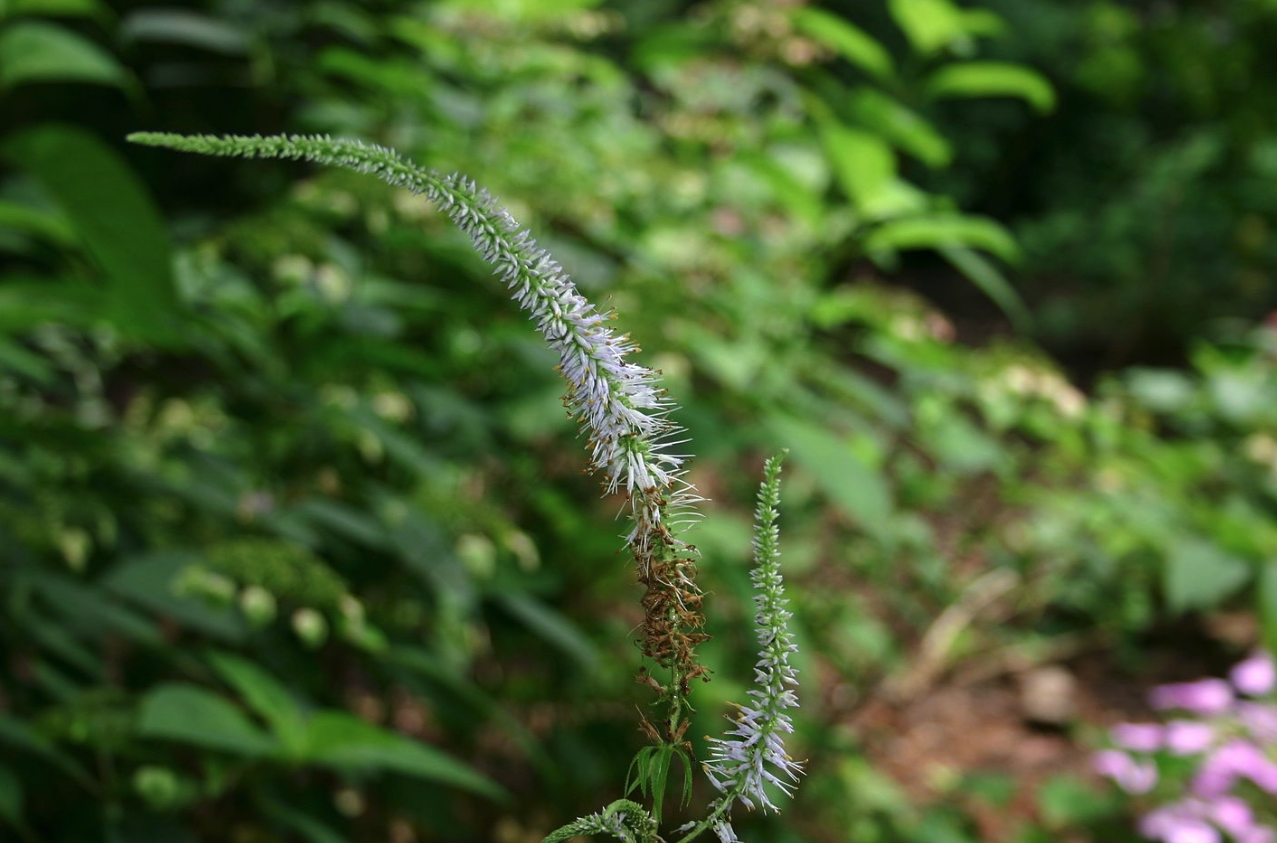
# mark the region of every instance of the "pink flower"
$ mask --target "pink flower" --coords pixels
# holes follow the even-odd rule
[[[1277,843],[1277,834],[1271,828],[1264,826],[1254,826],[1242,832],[1238,833],[1234,835],[1235,843]]]
[[[1181,756],[1201,753],[1213,744],[1215,737],[1215,729],[1210,724],[1188,720],[1172,720],[1165,726],[1165,748],[1174,755]]]
[[[1277,743],[1277,706],[1256,702],[1242,701],[1237,704],[1237,713],[1241,722],[1249,731],[1252,737],[1262,743]]]
[[[1126,753],[1118,750],[1103,750],[1096,753],[1093,758],[1093,765],[1096,772],[1112,779],[1126,792],[1134,794],[1143,794],[1151,790],[1157,782],[1158,772],[1156,765],[1152,761],[1138,762]]]
[[[1234,796],[1223,796],[1216,800],[1210,807],[1211,818],[1219,828],[1236,837],[1250,830],[1254,825],[1254,819],[1250,806],[1241,798]]]
[[[1241,693],[1252,696],[1261,696],[1271,693],[1277,685],[1277,668],[1272,657],[1267,652],[1259,651],[1235,666],[1230,673],[1230,679],[1234,687]]]
[[[1194,682],[1170,684],[1156,687],[1150,693],[1151,704],[1157,709],[1184,709],[1200,715],[1216,715],[1228,710],[1232,705],[1234,697],[1231,686],[1223,680],[1211,678]]]
[[[1192,791],[1199,796],[1210,799],[1222,796],[1230,790],[1239,777],[1249,778],[1268,792],[1277,792],[1277,768],[1254,744],[1235,738],[1212,752],[1200,767],[1191,785]]]
[[[1163,741],[1163,728],[1157,724],[1145,724],[1123,723],[1115,726],[1111,729],[1110,734],[1114,742],[1125,749],[1142,752],[1153,752],[1161,748]]]

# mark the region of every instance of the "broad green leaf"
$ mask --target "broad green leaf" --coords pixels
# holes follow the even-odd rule
[[[768,426],[773,432],[775,441],[785,443],[793,453],[794,461],[812,476],[836,506],[868,532],[878,534],[892,513],[893,505],[891,492],[882,474],[864,462],[845,439],[807,421],[777,414],[768,419]]]
[[[1009,262],[1018,260],[1020,255],[1018,246],[1013,236],[1000,224],[989,218],[971,215],[949,214],[934,214],[889,220],[872,229],[864,238],[864,247],[869,253],[913,249],[936,249],[947,246],[968,246],[988,251]]]
[[[169,322],[177,312],[171,262],[172,247],[165,223],[143,185],[119,155],[82,129],[48,123],[23,132],[5,142],[1,150],[36,177],[59,204],[87,249],[109,278],[108,316],[120,332],[176,344],[178,339]]]
[[[864,87],[850,91],[846,103],[847,111],[859,124],[876,132],[905,152],[912,155],[932,167],[945,167],[952,161],[952,151],[949,143],[939,131],[927,120],[892,97],[873,88]]]
[[[949,263],[961,272],[992,300],[1012,322],[1016,329],[1022,332],[1029,330],[1032,325],[1032,315],[1023,300],[999,269],[982,255],[965,246],[941,246],[936,249]]]
[[[1055,93],[1050,81],[1035,71],[1020,65],[996,62],[969,62],[941,67],[929,76],[925,84],[926,93],[934,98],[1010,96],[1023,99],[1041,113],[1050,112],[1055,107]]]
[[[226,699],[204,688],[186,683],[165,683],[149,692],[141,702],[138,721],[138,732],[145,737],[170,740],[189,745],[250,757],[267,757],[276,755],[279,747],[275,740],[252,723],[242,711]]]
[[[505,798],[503,789],[479,772],[433,747],[367,722],[345,712],[321,710],[311,718],[308,725],[306,758],[310,762],[342,770],[390,771],[453,786],[497,800]]]
[[[213,651],[209,656],[210,663],[221,677],[236,690],[249,706],[266,720],[281,743],[283,751],[289,758],[300,759],[306,748],[306,733],[305,715],[288,689],[257,664],[229,653]]]
[[[0,28],[0,88],[12,88],[31,83],[58,82],[97,84],[129,89],[134,87],[128,71],[113,57],[93,42],[62,26],[41,21],[22,21]]]
[[[799,6],[792,14],[792,21],[796,29],[840,54],[843,58],[881,80],[888,80],[894,77],[895,71],[891,55],[883,45],[863,30],[846,20],[830,12],[810,6]]]
[[[18,825],[22,823],[24,797],[22,783],[18,776],[7,766],[0,764],[0,818],[5,820],[14,825]]]
[[[1168,607],[1173,613],[1213,608],[1244,585],[1251,576],[1253,568],[1246,561],[1228,554],[1216,545],[1200,539],[1191,537],[1177,540],[1168,551],[1164,560],[1163,583]]]

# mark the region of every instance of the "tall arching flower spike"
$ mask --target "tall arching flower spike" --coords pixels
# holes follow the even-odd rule
[[[684,478],[687,457],[673,452],[682,429],[667,418],[672,406],[653,371],[625,359],[637,347],[605,325],[610,315],[600,312],[580,294],[560,265],[472,180],[417,167],[385,147],[321,136],[227,137],[134,133],[128,139],[140,144],[222,156],[301,159],[358,170],[425,196],[449,216],[501,278],[559,358],[559,368],[569,385],[565,402],[588,436],[591,469],[601,473],[608,493],[623,492],[629,501],[632,528],[626,540],[633,553],[645,594],[642,652],[669,673],[665,685],[643,672],[639,679],[656,687],[665,713],[656,727],[644,719],[644,727],[662,747],[684,747],[691,680],[708,672],[695,661],[694,647],[704,639],[694,548],[677,537],[675,529],[698,516],[693,506],[702,500]],[[793,650],[778,565],[777,505],[779,492],[779,457],[769,461],[758,507],[754,579],[761,652],[750,706],[741,706],[735,729],[725,738],[712,740],[714,756],[703,766],[720,793],[704,820],[684,826],[681,843],[711,830],[725,843],[737,840],[729,821],[734,802],[775,810],[765,788],[769,782],[788,795],[802,767],[784,752],[783,735],[793,731],[786,709],[796,706],[796,675],[787,660]],[[619,840],[652,843],[659,840],[655,819],[637,803],[622,799],[549,835],[547,842],[582,834],[607,834]]]

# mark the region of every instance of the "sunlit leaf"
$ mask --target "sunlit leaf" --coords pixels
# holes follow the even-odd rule
[[[1019,248],[1012,235],[1000,224],[989,218],[972,215],[950,214],[937,214],[897,219],[885,222],[871,230],[864,238],[864,246],[867,252],[912,249],[935,249],[946,246],[968,246],[988,251],[1008,261],[1016,261],[1019,256]]]
[[[948,166],[952,159],[952,149],[945,137],[928,121],[919,114],[883,92],[867,87],[850,91],[846,103],[847,112],[862,126],[873,130],[905,152],[934,167]]]
[[[1021,65],[996,62],[969,62],[941,67],[929,76],[925,85],[927,93],[934,98],[1016,97],[1023,99],[1040,112],[1049,112],[1054,108],[1056,99],[1054,89],[1049,81],[1036,71]]]
[[[884,46],[863,30],[843,18],[832,13],[812,6],[799,6],[792,13],[792,22],[797,30],[835,51],[848,61],[879,79],[891,79],[895,73],[893,61],[890,54]]]

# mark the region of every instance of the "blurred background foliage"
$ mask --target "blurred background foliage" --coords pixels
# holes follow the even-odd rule
[[[126,132],[327,132],[389,143],[428,167],[466,172],[491,190],[645,346],[644,362],[662,369],[698,456],[692,473],[712,512],[692,537],[702,552],[715,681],[700,691],[697,735],[715,734],[750,673],[749,506],[763,458],[789,446],[783,531],[805,683],[799,748],[811,776],[784,819],[743,824],[751,841],[1131,840],[1122,805],[1085,775],[1087,742],[1135,705],[1151,675],[1277,637],[1277,334],[1263,322],[1274,302],[1277,130],[1272,121],[1272,1],[877,0],[873,2],[500,0],[143,3],[90,0],[7,0],[0,17],[0,830],[18,841],[528,841],[618,795],[637,747],[637,590],[621,555],[616,501],[598,499],[547,351],[461,236],[424,201],[366,178],[289,164],[192,159],[123,145]],[[1074,685],[1058,715],[1028,703],[1031,680],[1062,676]]]

